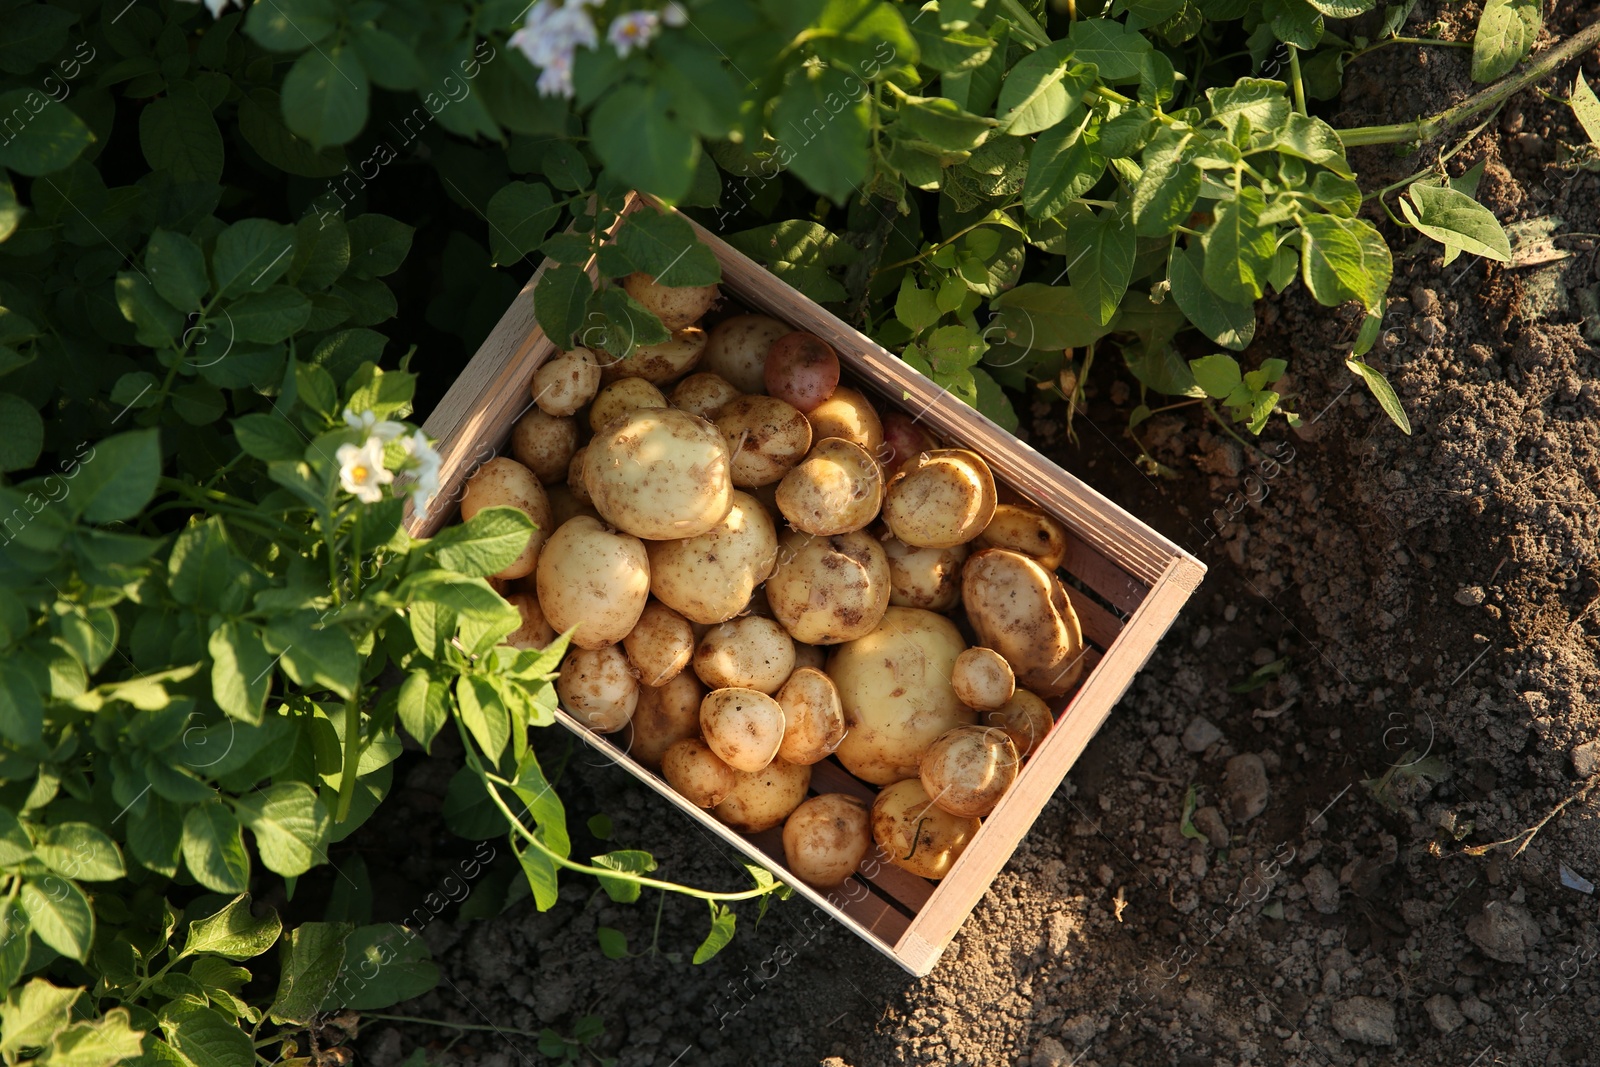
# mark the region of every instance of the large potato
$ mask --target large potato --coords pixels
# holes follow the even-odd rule
[[[779,825],[805,800],[811,777],[811,768],[786,763],[780,759],[776,759],[760,771],[740,774],[736,787],[712,810],[717,818],[734,829],[747,834],[759,833]]]
[[[982,646],[965,649],[958,657],[953,668],[952,685],[957,695],[967,706],[983,711],[998,709],[1011,699],[1015,690],[1015,676],[1010,664],[996,651]]]
[[[919,777],[926,794],[942,809],[956,816],[975,817],[987,816],[1016,778],[1020,759],[1016,747],[1003,729],[973,725],[955,728],[936,740],[920,760]]]
[[[573,648],[565,656],[555,685],[563,707],[583,724],[598,733],[613,733],[627,725],[636,708],[639,696],[639,685],[620,646],[608,645],[597,649]]]
[[[735,485],[744,488],[767,485],[778,481],[804,457],[812,442],[811,426],[803,414],[784,401],[764,396],[741,396],[723,405],[714,422],[725,438],[732,461],[732,478]]]
[[[777,559],[777,536],[772,520],[761,504],[748,494],[735,491],[729,513],[711,530],[696,537],[648,543],[652,594],[695,624],[716,624],[731,618],[744,609],[758,585],[771,575]]]
[[[460,506],[461,520],[468,521],[484,508],[494,506],[511,506],[523,511],[535,524],[527,545],[514,561],[493,576],[502,579],[520,578],[533,571],[541,550],[553,528],[550,504],[539,479],[527,467],[508,457],[494,457],[482,464],[467,481]]]
[[[703,808],[716,807],[739,783],[739,773],[719,758],[698,736],[677,741],[668,747],[661,760],[662,776],[674,789],[693,803]]]
[[[760,393],[764,391],[764,371],[766,358],[772,343],[791,332],[789,325],[764,315],[748,314],[731,317],[711,329],[706,349],[699,365],[701,370],[717,374],[730,383],[741,393]]]
[[[640,673],[641,682],[648,686],[661,686],[675,677],[688,665],[694,652],[695,640],[690,624],[683,616],[659,602],[651,601],[645,608],[634,628],[622,641],[630,660]]]
[[[824,671],[808,667],[795,670],[777,692],[775,698],[784,712],[785,728],[777,757],[790,763],[808,765],[819,762],[835,750],[845,734],[845,721],[837,687]]]
[[[859,445],[837,438],[829,438],[818,441],[802,462],[783,476],[777,487],[774,502],[792,526],[806,533],[823,536],[846,533],[866,527],[878,515],[883,495],[882,472],[877,462]]]
[[[811,644],[836,644],[869,634],[882,618],[889,601],[889,568],[882,546],[862,530],[830,537],[815,537],[795,530],[785,532],[780,545],[778,566],[764,589],[773,614],[794,639]]]
[[[518,610],[522,620],[521,625],[504,639],[503,643],[519,649],[542,649],[555,639],[556,633],[545,618],[535,595],[528,593],[508,593],[505,599]]]
[[[511,435],[511,451],[516,460],[529,468],[543,485],[551,485],[563,481],[567,476],[569,464],[578,447],[578,427],[576,418],[551,416],[538,407],[532,407],[513,424]]]
[[[975,541],[975,548],[995,547],[1008,549],[1031,557],[1046,570],[1053,572],[1061,567],[1067,550],[1066,532],[1058,522],[1038,509],[1014,504],[999,504],[986,527]]]
[[[1054,717],[1048,705],[1038,696],[1024,689],[1017,689],[1009,700],[999,708],[984,713],[981,720],[984,725],[1003,729],[1012,740],[1020,759],[1025,759],[1035,750],[1054,725]]]
[[[805,415],[811,424],[814,438],[818,440],[830,437],[836,437],[851,441],[860,446],[876,458],[883,455],[884,429],[878,414],[866,396],[852,388],[840,386],[824,401]]]
[[[933,804],[920,781],[914,778],[897,782],[882,790],[873,803],[871,814],[873,836],[879,848],[892,863],[913,874],[930,879],[940,879],[947,873],[980,827],[979,818],[953,815]]]
[[[703,286],[674,286],[659,284],[649,273],[635,272],[622,278],[622,285],[627,295],[651,312],[670,330],[677,330],[690,325],[702,317],[717,302],[718,290],[715,284]]]
[[[903,465],[889,482],[883,508],[883,520],[895,536],[910,545],[935,548],[950,547],[971,541],[985,529],[996,508],[996,487],[987,464],[975,453],[962,449],[942,449],[923,452]]]
[[[797,331],[779,339],[770,346],[764,368],[765,391],[804,412],[809,412],[832,395],[839,383],[841,365],[833,348],[820,338],[807,332]]]
[[[771,696],[754,690],[742,688],[724,688],[708,693],[701,703],[700,716],[701,728],[707,744],[728,765],[739,771],[752,772],[761,770],[771,763],[781,745],[784,729],[783,710]]]
[[[1084,647],[1078,619],[1059,579],[1028,556],[1005,549],[990,548],[973,553],[963,568],[962,593],[966,614],[981,643],[1000,653],[1011,665],[1020,685],[1047,699],[1070,690],[1082,673]]]
[[[828,672],[837,687],[848,730],[835,753],[847,770],[866,781],[881,785],[916,776],[923,753],[941,735],[954,727],[973,723],[977,715],[956,696],[950,681],[954,662],[966,646],[958,629],[949,619],[926,610],[890,607],[872,633],[842,645],[831,657]]]
[[[693,327],[686,327],[674,331],[668,341],[653,345],[639,345],[625,358],[611,362],[603,368],[604,381],[609,382],[628,377],[637,377],[658,385],[671,381],[684,375],[698,363],[706,346],[707,337],[703,330]]]
[[[613,525],[638,537],[654,540],[694,537],[714,529],[729,513],[733,496],[728,449],[719,432],[707,421],[677,410],[665,407],[633,411],[606,425],[586,446],[584,481],[596,510]]]
[[[709,420],[714,420],[717,413],[727,404],[742,394],[719,375],[707,372],[700,372],[687,376],[675,386],[670,398],[672,406]]]
[[[882,542],[890,570],[891,589],[890,602],[893,606],[913,607],[942,612],[952,609],[960,600],[960,578],[962,565],[969,554],[968,546],[960,545],[944,548],[923,548],[909,545],[890,534]]]
[[[631,718],[627,752],[642,764],[654,768],[659,767],[666,750],[679,740],[699,737],[699,711],[705,690],[691,672],[681,672],[665,684],[658,686],[640,686],[637,705]]]
[[[593,400],[602,383],[602,373],[599,360],[590,349],[577,348],[570,351],[554,354],[541,365],[535,373],[531,396],[540,409],[550,415],[559,417],[575,415],[583,406]]]
[[[603,388],[595,398],[589,412],[589,422],[591,430],[598,432],[613,421],[630,412],[667,406],[666,398],[656,386],[641,378],[631,377],[616,380]]]
[[[776,621],[756,615],[748,615],[713,626],[695,647],[693,661],[695,673],[711,689],[746,688],[769,694],[776,693],[793,671],[795,659],[794,642]]]
[[[868,807],[861,799],[845,794],[831,793],[817,796],[803,802],[785,821],[782,837],[786,864],[791,872],[810,885],[820,888],[830,888],[840,884],[857,870],[873,844]]]
[[[648,599],[650,580],[648,557],[642,541],[586,516],[578,516],[557,529],[541,553],[536,573],[537,598],[551,626],[560,633],[577,626],[571,642],[579,648],[594,650],[622,641],[638,622]]]

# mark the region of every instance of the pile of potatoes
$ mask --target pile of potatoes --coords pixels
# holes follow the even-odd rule
[[[1046,700],[1067,692],[1079,679],[1084,646],[1078,621],[1057,573],[1067,547],[1063,528],[1037,508],[998,502],[995,479],[979,454],[943,445],[901,412],[880,413],[862,392],[841,384],[839,359],[828,343],[767,316],[738,313],[705,330],[697,324],[719,299],[716,287],[671,288],[636,273],[623,286],[672,330],[671,339],[618,360],[580,348],[553,355],[535,373],[532,406],[513,428],[508,455],[490,459],[469,479],[460,508],[464,519],[493,504],[519,507],[538,525],[525,552],[493,580],[524,618],[508,643],[534,649],[573,629],[556,688],[565,710],[596,732],[622,734],[621,745],[684,796],[741,833],[778,828],[791,872],[817,887],[837,885],[856,870],[875,844],[888,861],[930,880],[945,875],[1054,722]],[[872,805],[842,792],[808,798],[813,766],[830,755],[878,794]]]

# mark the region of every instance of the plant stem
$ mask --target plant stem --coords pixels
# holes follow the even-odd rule
[[[342,823],[348,817],[355,789],[360,753],[360,720],[361,712],[359,699],[350,699],[345,706],[344,737],[344,757],[335,822]]]
[[[442,1020],[402,1015],[382,1014],[362,1011],[360,1016],[365,1019],[428,1025],[461,1031],[475,1031],[501,1033],[533,1038],[539,1038],[542,1034],[510,1027],[488,1024],[455,1023]]]
[[[1360,127],[1336,131],[1345,147],[1426,141],[1494,107],[1521,90],[1547,76],[1560,67],[1600,43],[1600,20],[1536,58],[1520,73],[1509,77],[1433,116],[1404,123]]]
[[[1306,99],[1299,58],[1299,49],[1291,44],[1287,45],[1289,57],[1295,108],[1296,112],[1302,115],[1307,113]]]
[[[1390,45],[1403,44],[1421,46],[1435,46],[1455,48],[1473,48],[1473,41],[1454,41],[1431,38],[1403,37],[1392,37],[1374,43],[1351,54],[1347,62],[1351,62],[1365,55]]]

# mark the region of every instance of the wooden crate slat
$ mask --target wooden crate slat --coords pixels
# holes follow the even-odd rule
[[[1103,554],[1069,531],[1067,537],[1067,550],[1064,555],[1062,567],[1114,606],[1125,613],[1132,613],[1148,595],[1150,587],[1120,568]]]
[[[1079,621],[1082,632],[1086,641],[1103,649],[1108,648],[1125,625],[1120,619],[1084,593],[1069,584],[1062,583]]]

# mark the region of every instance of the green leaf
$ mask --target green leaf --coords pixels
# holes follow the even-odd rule
[[[291,931],[284,940],[284,965],[277,993],[267,1015],[275,1023],[307,1024],[314,1018],[333,989],[344,960],[346,942],[353,932],[353,925],[346,923],[307,922]]]
[[[615,244],[634,269],[650,274],[658,283],[671,286],[703,286],[721,282],[720,266],[710,248],[700,241],[687,219],[674,212],[660,212],[647,209],[632,213],[617,234]]]
[[[567,856],[571,852],[564,807],[559,797],[544,775],[533,750],[530,748],[519,757],[517,777],[514,781],[513,791],[526,807],[526,813],[533,819],[541,840],[558,855]]]
[[[498,760],[510,738],[511,723],[506,707],[488,679],[473,675],[463,676],[457,683],[456,696],[462,721],[491,762]]]
[[[223,310],[235,340],[265,344],[274,344],[286,340],[301,329],[309,319],[312,308],[310,300],[297,290],[286,285],[274,285],[261,292],[249,294],[234,301]]]
[[[1578,121],[1587,135],[1592,145],[1600,146],[1600,101],[1580,70],[1576,76],[1570,100],[1570,104]]]
[[[990,305],[997,312],[990,325],[1000,327],[1007,342],[1028,348],[1054,350],[1086,346],[1108,333],[1115,323],[1100,323],[1098,298],[1074,286],[1053,286],[1032,282],[1021,284],[995,298]]]
[[[1098,322],[1102,325],[1110,322],[1121,302],[1131,280],[1135,254],[1135,236],[1125,211],[1103,209],[1098,214],[1087,217],[1079,224],[1069,225],[1063,255],[1066,260],[1069,277],[1075,289],[1082,290],[1087,297],[1098,301]]]
[[[658,868],[655,859],[647,852],[636,850],[618,850],[592,858],[594,866],[636,874],[648,873]],[[611,900],[618,903],[633,903],[640,898],[642,887],[636,882],[597,874],[601,886]]]
[[[1191,136],[1163,129],[1152,141],[1143,154],[1143,169],[1131,199],[1132,215],[1136,234],[1148,237],[1166,236],[1188,220],[1200,191],[1203,177],[1200,167],[1183,159]]]
[[[896,318],[915,335],[938,321],[943,313],[937,305],[934,292],[918,288],[914,279],[908,271],[902,279],[895,306]]]
[[[254,834],[258,851],[265,866],[283,876],[292,877],[304,873],[325,856],[325,846],[331,818],[315,792],[303,782],[277,782],[239,798],[233,804],[241,822]]]
[[[910,28],[917,42],[921,63],[944,74],[967,71],[984,63],[995,49],[996,42],[989,38],[958,31],[937,32],[931,28],[923,29],[913,21]],[[948,85],[944,89],[948,96]]]
[[[1384,298],[1392,272],[1392,264],[1386,244],[1372,225],[1360,219],[1341,219],[1331,215],[1309,214],[1302,219],[1302,274],[1314,298],[1327,306],[1335,306],[1349,299],[1359,300],[1369,309],[1376,307]]]
[[[1279,153],[1311,162],[1325,167],[1344,178],[1353,178],[1354,174],[1347,161],[1343,144],[1336,131],[1323,120],[1295,113],[1290,115],[1287,124],[1278,132],[1272,145]]]
[[[233,1021],[216,1010],[188,1000],[175,1000],[162,1009],[160,1020],[161,1027],[171,1045],[194,1067],[250,1067],[256,1060],[250,1036]]]
[[[1247,121],[1250,131],[1275,131],[1285,126],[1291,113],[1286,86],[1283,82],[1257,78],[1243,78],[1233,86],[1208,89],[1206,95],[1212,106],[1211,119],[1224,127],[1231,138],[1238,138],[1243,122]]]
[[[1205,266],[1204,283],[1225,300],[1237,303],[1251,302],[1262,297],[1277,245],[1274,231],[1258,222],[1266,201],[1260,189],[1252,185],[1240,189],[1237,199],[1220,201],[1216,206],[1214,225],[1204,234]]]
[[[54,871],[68,878],[83,881],[109,881],[124,877],[126,870],[120,850],[113,840],[94,826],[81,822],[68,822],[40,828],[35,848],[38,858]]]
[[[181,854],[183,813],[179,806],[152,792],[132,807],[128,814],[127,844],[135,860],[145,867],[168,878],[176,877]]]
[[[182,849],[187,866],[197,881],[208,888],[218,892],[243,893],[248,887],[250,863],[244,847],[241,828],[233,813],[219,802],[213,801],[194,806],[184,815]]]
[[[72,1008],[83,993],[83,989],[58,987],[40,978],[34,978],[22,987],[10,990],[0,1008],[0,1052],[7,1053],[8,1063],[23,1049],[49,1047],[57,1035],[72,1022]]]
[[[844,203],[868,175],[870,114],[867,88],[854,75],[835,67],[799,66],[784,87],[773,112],[771,128],[779,143],[777,155],[799,179],[836,203]]]
[[[1064,41],[1026,55],[1012,67],[1001,84],[996,110],[1002,131],[1018,137],[1046,130],[1066,119],[1081,104],[1072,90],[1064,84],[1070,48]],[[1074,71],[1081,76],[1074,79],[1074,87],[1080,93],[1084,90],[1077,84],[1086,70],[1092,83],[1093,71],[1078,64]]]
[[[1398,397],[1387,379],[1380,371],[1358,360],[1351,359],[1346,361],[1347,367],[1361,378],[1377,400],[1380,406],[1402,432],[1409,436],[1412,432],[1408,417]]]
[[[1500,223],[1489,209],[1455,188],[1428,184],[1418,181],[1407,188],[1412,202],[1400,198],[1399,205],[1407,220],[1421,232],[1450,248],[1502,262],[1510,262],[1511,254],[1509,239]]]
[[[415,228],[386,215],[369,212],[350,220],[347,227],[351,251],[348,272],[353,277],[367,279],[385,276],[399,269],[408,254],[412,244]]]
[[[277,943],[282,927],[276,912],[269,908],[259,919],[252,914],[250,896],[246,893],[237,896],[219,910],[190,924],[180,956],[185,957],[200,954],[212,954],[235,960],[242,960],[261,955]]]
[[[519,863],[529,884],[538,911],[548,911],[559,900],[558,870],[551,859],[531,844],[517,852]]]
[[[133,272],[124,272],[117,275],[114,288],[116,303],[124,318],[135,325],[135,339],[141,344],[158,350],[181,347],[180,338],[184,330],[184,317],[160,298],[144,275]]]
[[[199,310],[210,286],[204,253],[193,241],[184,235],[157,228],[152,234],[145,252],[146,272],[157,293],[172,306],[182,311]]]
[[[234,435],[242,451],[251,456],[264,461],[297,460],[303,456],[308,442],[301,432],[279,414],[251,413],[231,421]]]
[[[468,577],[486,577],[497,573],[514,561],[527,548],[530,538],[537,527],[527,513],[515,507],[496,506],[483,509],[466,522],[447,527],[427,543],[427,551],[441,567]]]
[[[1138,80],[1147,54],[1151,49],[1151,44],[1143,35],[1121,23],[1109,19],[1096,18],[1074,21],[1068,36],[1074,60],[1095,65],[1101,79],[1110,84]]]
[[[253,5],[245,18],[244,33],[266,50],[274,52],[298,52],[316,45],[332,34],[337,25],[333,12],[318,0],[271,0],[270,3]]]
[[[161,452],[157,429],[151,428],[118,434],[96,443],[89,456],[84,458],[74,480],[69,506],[74,513],[93,523],[104,523],[130,519],[141,511],[154,495],[161,469]]]
[[[1216,354],[1188,361],[1197,384],[1213,399],[1222,399],[1228,396],[1241,385],[1243,380],[1239,364],[1234,357],[1223,354]]]
[[[487,211],[491,253],[494,265],[505,266],[516,262],[542,243],[561,214],[562,208],[555,203],[548,187],[542,183],[514,181],[500,188],[489,201]]]
[[[46,945],[62,955],[81,961],[86,960],[94,937],[94,917],[88,898],[74,882],[54,875],[34,876],[24,877],[19,898],[33,933]]]
[[[1027,214],[1035,218],[1048,218],[1063,213],[1072,201],[1088,192],[1104,173],[1107,163],[1099,150],[1094,126],[1087,129],[1069,120],[1041,133],[1029,151],[1028,168],[1023,189],[1023,203]]]
[[[428,992],[439,983],[439,971],[424,940],[415,932],[392,922],[356,927],[346,940],[341,968],[330,992],[321,1005],[323,1011],[342,1009],[371,1011],[390,1007]]]
[[[142,1050],[144,1034],[130,1025],[130,1011],[120,1006],[108,1012],[100,1019],[75,1023],[57,1037],[46,1062],[53,1067],[111,1067],[128,1062],[139,1056]]]
[[[703,964],[718,954],[731,940],[735,931],[736,915],[729,907],[717,902],[710,902],[711,916],[712,921],[710,931],[694,954],[692,961],[695,965]]]
[[[425,752],[431,752],[431,742],[448,720],[450,708],[450,689],[443,683],[431,680],[426,672],[418,670],[410,673],[400,687],[398,713],[401,725],[423,746]]]
[[[981,367],[974,367],[971,372],[977,395],[976,407],[980,412],[1009,433],[1015,433],[1021,423],[1007,394],[989,373]]]
[[[211,110],[193,89],[185,86],[186,91],[173,93],[150,102],[141,109],[139,119],[139,139],[143,154],[152,169],[166,171],[179,182],[217,183],[223,174],[225,153],[223,137]]]
[[[273,284],[289,267],[294,246],[294,230],[290,227],[261,218],[247,218],[230,226],[218,236],[212,259],[212,268],[218,296],[235,296],[248,292],[258,292]]]
[[[1262,15],[1269,20],[1272,32],[1279,40],[1305,51],[1313,50],[1320,41],[1325,28],[1322,14],[1306,0],[1263,0]]]
[[[593,148],[606,167],[622,184],[646,191],[671,202],[682,198],[691,188],[699,152],[697,139],[671,111],[671,99],[664,88],[628,81],[610,92],[596,107],[588,123]]]
[[[25,971],[29,951],[29,929],[27,916],[19,903],[9,900],[0,900],[0,987],[10,988]]]
[[[20,864],[31,857],[33,853],[33,844],[25,828],[12,811],[5,807],[0,807],[0,867],[10,867]]]
[[[1472,80],[1482,83],[1492,82],[1507,74],[1531,51],[1542,25],[1541,0],[1486,0],[1474,38],[1471,71]]]
[[[1253,337],[1255,328],[1255,311],[1252,303],[1227,301],[1207,287],[1203,281],[1205,254],[1200,247],[1192,245],[1182,251],[1175,251],[1169,262],[1169,276],[1172,298],[1185,315],[1203,334],[1224,347],[1237,351],[1243,350]]]
[[[335,46],[326,49],[315,48],[302,53],[284,78],[282,90],[283,117],[288,128],[309,141],[315,149],[347,143],[359,133],[366,123],[370,90],[367,74],[357,55],[347,47]]]
[[[22,398],[10,393],[0,393],[0,427],[4,427],[6,432],[0,436],[0,471],[8,472],[30,468],[37,462],[43,446],[44,428],[43,419],[33,405]]]
[[[620,931],[610,927],[600,926],[596,928],[597,938],[602,955],[606,958],[615,960],[626,958],[628,954],[628,948],[626,936]]]
[[[298,685],[322,687],[332,690],[344,699],[351,699],[359,683],[360,659],[348,632],[336,625],[318,629],[315,616],[305,612],[288,619],[273,620],[265,630],[267,649],[275,655],[291,679]]]
[[[47,175],[68,168],[94,139],[89,127],[62,103],[36,89],[15,89],[0,95],[0,114],[9,117],[4,139],[0,141],[0,166],[27,176]],[[20,113],[23,117],[20,123],[15,117]]]
[[[549,267],[541,276],[535,287],[534,302],[535,315],[540,327],[558,348],[565,350],[570,346],[572,337],[584,324],[588,303],[594,292],[593,282],[581,264],[564,264]]]

